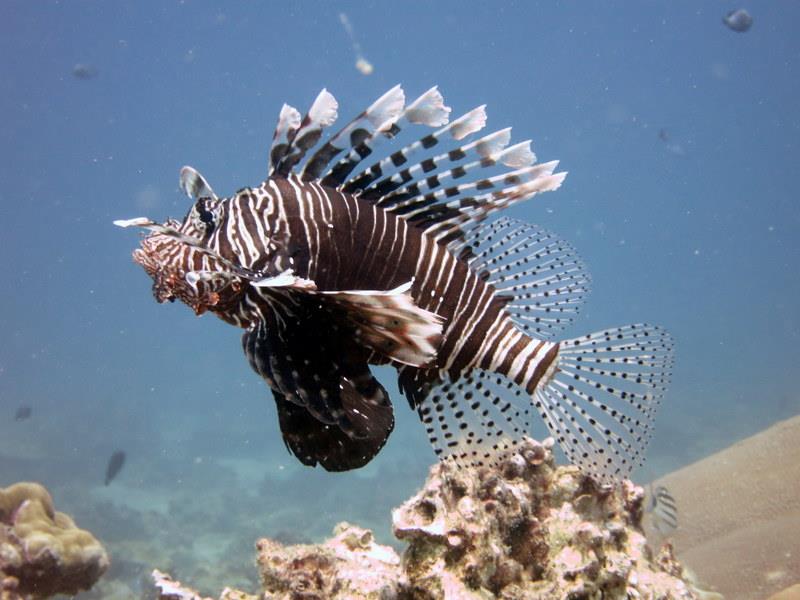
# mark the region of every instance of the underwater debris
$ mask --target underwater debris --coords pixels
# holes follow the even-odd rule
[[[723,23],[730,29],[736,32],[745,32],[749,30],[753,23],[753,17],[744,9],[739,9],[729,12],[723,19]]]
[[[347,34],[350,40],[353,51],[356,57],[355,67],[364,75],[370,75],[374,69],[373,65],[364,57],[361,47],[355,36],[354,30],[350,21],[346,14],[342,12],[343,13],[339,13],[339,19]]]
[[[71,73],[72,72],[73,77],[80,80],[89,80],[93,79],[98,76],[99,72],[97,68],[91,65],[82,63],[78,63],[73,66]]]
[[[126,452],[118,450],[113,453],[109,459],[106,470],[104,483],[107,487],[119,473],[124,465],[126,458]]]
[[[30,418],[32,414],[32,407],[25,405],[21,405],[17,410],[15,414],[15,421],[21,421],[26,420]]]
[[[555,467],[552,438],[541,443],[525,438],[515,454],[494,468],[455,468],[449,460],[432,466],[424,488],[392,513],[393,530],[397,538],[409,544],[400,558],[392,548],[376,544],[371,531],[344,522],[335,528],[334,537],[321,544],[287,546],[266,538],[256,542],[265,600],[457,600],[583,598],[658,598],[664,600],[686,600],[698,598],[683,578],[683,570],[666,544],[654,555],[647,545],[641,526],[645,491],[627,480],[620,487],[600,486],[573,466]]]
[[[91,588],[109,567],[109,558],[100,542],[87,531],[78,528],[68,515],[55,511],[51,496],[43,486],[37,483],[23,482],[0,489],[0,599],[14,599],[43,598],[58,594],[72,595]]]

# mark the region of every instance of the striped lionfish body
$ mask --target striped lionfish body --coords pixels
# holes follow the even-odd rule
[[[510,128],[481,136],[487,117],[481,106],[452,121],[436,87],[409,104],[398,85],[324,142],[321,133],[336,120],[338,106],[333,96],[323,89],[305,116],[284,104],[270,151],[270,176],[258,187],[246,188],[227,198],[218,198],[203,176],[188,166],[181,171],[181,187],[195,201],[184,220],[158,224],[144,217],[116,223],[150,230],[133,256],[154,280],[153,291],[158,301],[181,299],[199,314],[208,311],[245,330],[242,347],[251,365],[272,390],[286,447],[305,464],[336,471],[361,467],[377,454],[395,425],[389,395],[369,370],[372,364],[389,364],[397,367],[400,389],[422,420],[437,454],[460,464],[483,465],[516,445],[538,413],[572,461],[601,481],[614,482],[641,462],[657,407],[667,385],[672,358],[671,337],[657,326],[629,325],[559,342],[551,338],[571,321],[588,289],[586,268],[569,245],[539,227],[506,218],[487,219],[499,210],[560,186],[566,174],[554,172],[557,162],[537,163],[529,141],[510,145]],[[411,124],[434,128],[426,136],[377,160],[370,158],[380,145]]]

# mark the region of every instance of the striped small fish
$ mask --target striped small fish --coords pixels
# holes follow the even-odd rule
[[[487,119],[484,105],[450,121],[450,109],[435,86],[407,105],[402,87],[396,86],[323,142],[323,131],[337,120],[338,103],[323,89],[305,115],[285,104],[281,110],[270,153],[269,177],[259,186],[241,189],[233,196],[220,199],[198,171],[184,166],[179,184],[194,202],[183,221],[140,218],[114,222],[150,231],[132,257],[152,278],[157,301],[181,299],[199,315],[207,311],[244,330],[243,349],[252,367],[271,387],[287,449],[305,464],[338,471],[361,467],[380,451],[394,427],[393,408],[385,388],[373,377],[369,365],[388,364],[397,368],[400,389],[422,421],[437,455],[463,466],[494,463],[527,433],[538,413],[572,462],[605,484],[620,480],[641,462],[656,410],[667,386],[672,360],[672,342],[665,330],[645,324],[628,325],[558,342],[551,338],[572,321],[587,292],[589,277],[572,247],[542,228],[507,218],[488,220],[494,213],[561,185],[566,173],[556,173],[557,161],[538,163],[528,141],[511,144],[510,128],[480,135]],[[414,124],[432,129],[417,141],[378,155],[375,150]]]

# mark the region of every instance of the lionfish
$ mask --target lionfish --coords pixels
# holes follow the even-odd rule
[[[558,342],[552,337],[571,322],[588,289],[589,277],[574,248],[543,228],[508,218],[488,219],[498,211],[560,186],[567,173],[555,172],[558,161],[538,163],[529,140],[511,145],[510,128],[479,136],[486,123],[485,105],[452,120],[436,86],[409,104],[399,84],[323,142],[323,130],[337,120],[338,101],[324,88],[305,115],[289,105],[282,106],[270,151],[268,179],[221,199],[198,171],[188,166],[181,169],[180,186],[193,202],[185,218],[160,224],[143,217],[114,223],[149,230],[132,257],[151,276],[157,302],[181,300],[199,315],[207,311],[244,330],[242,345],[250,364],[272,389],[285,446],[304,464],[338,472],[363,466],[380,451],[395,425],[389,394],[370,371],[370,364],[395,366],[400,390],[422,421],[436,454],[461,466],[493,464],[528,432],[537,413],[572,462],[603,483],[617,482],[642,461],[655,413],[665,391],[672,362],[672,340],[662,328],[644,324],[626,325]],[[420,139],[375,158],[379,146],[413,124],[432,128]]]

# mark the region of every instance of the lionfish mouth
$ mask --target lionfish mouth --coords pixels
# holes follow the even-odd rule
[[[181,301],[199,315],[209,310],[222,309],[237,299],[250,277],[243,277],[247,273],[238,273],[233,271],[245,271],[203,246],[200,241],[179,231],[168,222],[160,225],[144,217],[135,219],[114,221],[120,227],[139,227],[152,232],[141,240],[141,247],[133,251],[133,261],[143,267],[153,281],[153,294],[158,303]],[[182,250],[206,255],[213,266],[213,270],[187,270],[181,264],[193,264],[192,260],[187,258],[181,259]]]

